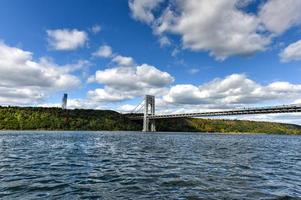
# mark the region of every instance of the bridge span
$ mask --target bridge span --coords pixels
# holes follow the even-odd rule
[[[287,113],[294,113],[301,112],[301,104],[282,105],[278,106],[263,107],[247,108],[228,110],[223,111],[205,112],[190,113],[172,114],[165,114],[155,115],[155,97],[147,94],[142,104],[139,104],[136,108],[142,105],[140,109],[144,108],[143,114],[138,114],[132,113],[128,114],[128,117],[133,120],[143,120],[143,131],[146,132],[150,131],[152,132],[156,131],[155,126],[155,120],[158,119],[181,118],[205,117],[225,116],[242,115],[264,114]]]

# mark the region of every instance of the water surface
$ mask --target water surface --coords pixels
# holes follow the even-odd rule
[[[158,133],[112,132],[0,132],[0,199],[141,199],[298,199],[301,195],[301,136],[262,135],[238,135],[183,133]]]

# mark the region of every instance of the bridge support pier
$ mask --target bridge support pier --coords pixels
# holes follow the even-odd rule
[[[155,97],[151,95],[146,95],[145,98],[144,114],[143,121],[143,132],[155,132],[156,130],[155,124],[155,120],[148,117],[156,115],[155,114]]]

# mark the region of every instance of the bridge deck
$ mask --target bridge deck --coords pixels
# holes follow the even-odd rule
[[[205,112],[194,113],[174,114],[154,115],[149,115],[148,118],[151,119],[157,119],[178,118],[183,118],[200,117],[204,117],[223,116],[244,115],[259,114],[263,114],[284,113],[290,113],[301,112],[301,105],[286,105],[282,106],[267,107],[257,108],[252,108],[231,110],[225,111]],[[129,116],[130,119],[142,119],[144,115],[137,115],[135,116]]]

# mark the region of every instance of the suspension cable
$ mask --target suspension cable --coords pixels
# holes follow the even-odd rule
[[[144,100],[138,104],[137,106],[129,113],[134,114],[141,110],[144,107]],[[140,106],[141,106],[141,107]],[[140,107],[140,108],[139,107]],[[139,108],[139,109],[138,108]],[[137,110],[136,110],[137,109]]]

